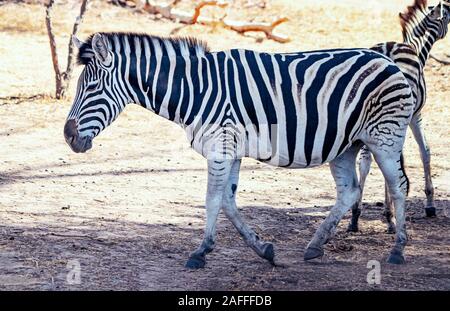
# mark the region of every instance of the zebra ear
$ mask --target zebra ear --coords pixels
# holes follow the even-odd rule
[[[443,6],[440,4],[439,4],[434,7],[431,7],[431,9],[430,13],[432,17],[437,19],[439,20],[443,18]]]
[[[86,65],[91,62],[94,57],[94,53],[90,44],[84,42],[80,40],[74,36],[72,36],[72,42],[75,47],[77,47],[78,51],[77,60],[78,64]]]
[[[102,34],[97,33],[93,36],[92,41],[92,48],[94,52],[96,58],[100,60],[102,63],[109,64],[111,60],[111,56],[109,52],[109,48],[107,42],[107,41]]]
[[[80,40],[74,35],[72,35],[72,42],[74,46],[78,49],[80,49],[83,44],[86,44]]]

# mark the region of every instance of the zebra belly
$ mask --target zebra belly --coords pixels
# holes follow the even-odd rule
[[[189,140],[193,149],[209,160],[224,160],[237,159],[248,157],[268,164],[272,166],[294,168],[305,168],[319,166],[332,160],[347,150],[351,143],[350,141],[344,148],[332,148],[328,156],[324,156],[323,152],[326,142],[326,131],[316,133],[314,137],[297,136],[298,127],[294,133],[286,129],[285,124],[281,125],[276,125],[266,126],[260,124],[258,129],[252,125],[247,127],[239,124],[228,125],[211,125],[205,128],[200,132],[186,131]],[[345,133],[339,133],[335,137],[339,143],[338,147]],[[307,148],[308,144],[314,146],[311,148]]]
[[[285,131],[283,133],[279,127],[273,126],[270,131],[268,127],[260,128],[258,135],[252,135],[247,132],[246,138],[247,136],[249,138],[244,142],[245,148],[239,148],[243,151],[237,157],[249,157],[273,166],[293,168],[305,168],[319,166],[327,162],[327,159],[322,158],[322,148],[314,148],[311,152],[308,157],[305,152],[305,142],[303,138],[299,138],[295,139],[295,135]],[[294,135],[294,138],[288,139],[289,135]]]

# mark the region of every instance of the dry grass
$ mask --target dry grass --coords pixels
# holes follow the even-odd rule
[[[261,34],[252,34],[242,36],[220,27],[208,27],[196,25],[182,27],[176,34],[183,35],[192,35],[204,40],[215,50],[238,47],[269,51],[295,51],[342,47],[368,47],[379,42],[401,39],[397,15],[396,11],[408,4],[409,0],[380,1],[378,5],[363,3],[356,7],[355,1],[344,1],[336,2],[320,0],[318,6],[315,1],[292,2],[284,0],[270,1],[269,9],[263,10],[255,8],[247,10],[239,10],[239,1],[228,9],[230,18],[245,20],[255,19],[270,21],[276,16],[283,15],[289,17],[290,21],[280,26],[276,31],[290,35],[292,41],[287,44],[281,44],[271,41],[264,40],[260,44]],[[3,57],[4,66],[0,67],[0,82],[2,86],[0,96],[46,94],[53,94],[53,76],[44,21],[44,9],[42,5],[7,4],[0,7],[0,39],[5,43],[0,46],[0,52]],[[95,31],[124,31],[145,32],[157,35],[167,35],[180,26],[165,20],[155,21],[150,16],[108,5],[102,1],[93,1],[87,13],[79,37],[84,38]],[[54,13],[54,23],[61,60],[63,66],[66,59],[65,55],[72,25],[78,10],[78,5],[68,4],[57,6]],[[448,44],[439,43],[434,50],[438,53],[447,50]],[[204,11],[211,16],[219,15],[218,9]],[[181,6],[189,10],[189,1],[184,1]]]

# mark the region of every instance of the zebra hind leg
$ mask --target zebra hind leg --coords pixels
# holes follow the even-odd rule
[[[227,160],[223,161],[208,160],[208,180],[206,200],[206,208],[207,218],[204,238],[199,248],[191,254],[185,266],[188,268],[194,269],[203,268],[206,263],[206,255],[213,250],[215,244],[216,224],[219,212],[222,206],[222,201],[226,184],[228,180],[230,172],[232,161]]]
[[[372,149],[375,159],[383,174],[389,191],[390,200],[392,200],[394,206],[396,219],[396,231],[395,244],[388,258],[388,262],[394,264],[401,264],[405,263],[405,259],[403,253],[404,248],[407,243],[407,238],[405,218],[405,203],[408,186],[408,179],[403,168],[402,162],[401,151],[395,152],[389,152],[382,149]]]
[[[337,196],[336,204],[334,206],[327,217],[319,227],[315,233],[313,238],[308,245],[304,255],[304,259],[308,260],[324,256],[323,246],[333,235],[339,222],[348,210],[359,204],[361,196],[361,192],[356,173],[356,158],[359,148],[353,147],[331,162],[330,163],[330,168],[336,184]]]
[[[243,220],[236,206],[236,195],[238,183],[241,160],[236,160],[232,166],[223,201],[223,209],[228,219],[231,221],[246,243],[249,246],[261,257],[267,260],[272,264],[275,265],[274,260],[275,255],[273,246],[271,243],[267,243],[261,240],[258,236]]]
[[[359,182],[361,190],[361,199],[362,195],[364,189],[365,183],[371,167],[372,160],[372,156],[368,148],[364,145],[361,150],[360,154],[359,171],[360,180]],[[361,202],[360,202],[352,207],[352,217],[347,229],[347,232],[358,232],[359,230],[358,222],[361,214]]]

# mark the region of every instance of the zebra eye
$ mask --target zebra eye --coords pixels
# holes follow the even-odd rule
[[[87,83],[86,88],[86,90],[92,90],[96,89],[96,87],[98,84],[99,80],[94,80],[96,81],[91,81]]]

